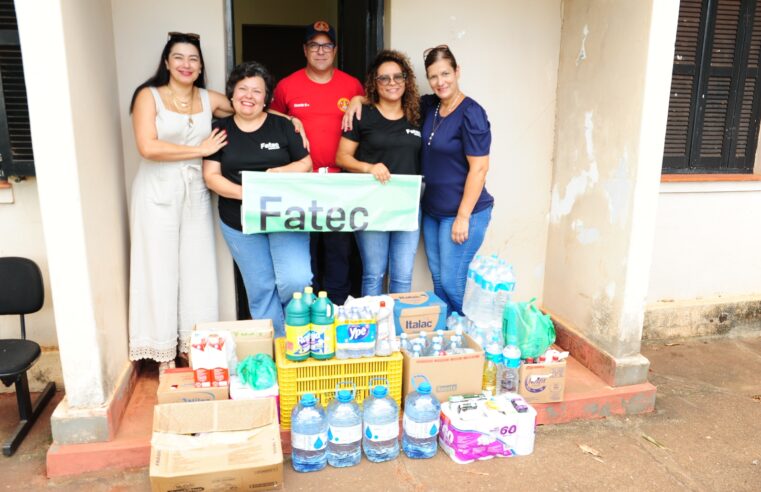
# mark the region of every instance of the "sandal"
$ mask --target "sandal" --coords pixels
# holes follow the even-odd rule
[[[175,363],[172,359],[172,361],[168,361],[162,362],[159,363],[159,375],[163,375],[166,370],[169,369],[174,369],[175,367]]]

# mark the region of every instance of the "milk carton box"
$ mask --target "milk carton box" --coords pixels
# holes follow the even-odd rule
[[[232,343],[232,338],[229,333],[205,331],[194,331],[191,336],[191,359],[196,387],[229,386],[229,375],[228,360],[226,344]]]
[[[457,463],[464,464],[479,460],[484,460],[496,457],[509,457],[532,454],[534,445],[536,411],[518,394],[506,393],[490,398],[481,396],[467,397],[453,397],[442,406],[439,442],[442,449]]]

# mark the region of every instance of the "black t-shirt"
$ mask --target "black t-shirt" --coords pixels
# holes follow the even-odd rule
[[[234,183],[241,184],[241,171],[252,171],[263,172],[271,168],[280,167],[302,159],[308,155],[301,138],[295,131],[291,122],[286,118],[272,114],[268,114],[262,126],[254,132],[245,132],[239,129],[232,116],[216,121],[213,127],[227,130],[227,145],[205,160],[220,162],[222,176]],[[220,219],[228,226],[237,230],[242,230],[241,221],[241,201],[219,196],[219,209]]]
[[[344,132],[343,136],[359,144],[354,156],[357,160],[373,164],[383,162],[392,174],[420,175],[420,163],[419,154],[421,146],[421,138],[420,127],[413,125],[405,118],[394,120],[386,119],[377,108],[371,105],[364,105],[362,111],[362,120],[354,118],[352,130]]]

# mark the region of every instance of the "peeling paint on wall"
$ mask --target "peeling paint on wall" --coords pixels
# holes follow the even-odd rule
[[[619,159],[617,167],[614,170],[610,179],[604,181],[603,186],[607,195],[610,220],[611,224],[619,224],[627,218],[628,214],[630,191],[631,186],[628,171],[629,159],[627,146],[625,146],[623,154]]]
[[[464,30],[457,30],[455,25],[457,21],[457,17],[455,16],[450,16],[450,21],[452,25],[451,29],[451,33],[454,38],[458,40],[461,40],[466,35],[466,31]]]
[[[576,238],[579,243],[584,244],[590,244],[595,242],[599,239],[600,235],[599,231],[594,228],[585,228],[582,220],[577,219],[572,222],[571,226],[572,230],[576,233]]]
[[[584,25],[582,32],[582,36],[583,34],[580,50],[576,62],[577,67],[581,62],[585,60],[587,56],[586,53],[585,45],[589,31],[588,25]]]
[[[594,125],[593,120],[593,112],[587,111],[584,116],[584,128],[585,134],[586,152],[590,167],[579,175],[572,178],[568,183],[565,190],[565,195],[561,198],[557,183],[553,186],[550,211],[550,219],[551,223],[558,223],[560,219],[570,213],[575,203],[576,199],[598,182],[599,178],[599,172],[595,154],[593,138]]]

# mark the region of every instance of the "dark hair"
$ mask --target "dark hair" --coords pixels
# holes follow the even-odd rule
[[[458,66],[455,58],[449,47],[444,44],[424,50],[424,66],[426,70],[433,64],[441,60],[448,60],[452,68],[456,70]]]
[[[369,101],[374,104],[378,103],[380,98],[378,92],[376,79],[378,70],[383,63],[392,62],[399,65],[405,77],[405,89],[402,99],[402,107],[406,118],[411,124],[416,125],[419,123],[420,115],[420,110],[419,97],[414,72],[408,57],[404,54],[398,51],[392,50],[382,50],[376,57],[372,64],[369,66],[365,82],[365,92]]]
[[[202,71],[198,77],[194,82],[193,85],[200,88],[206,88],[205,73],[203,70],[205,66],[199,38],[197,35],[193,35],[178,33],[171,33],[166,43],[162,52],[158,67],[154,75],[137,87],[133,94],[130,105],[130,113],[132,113],[137,95],[143,89],[147,87],[159,87],[168,84],[170,78],[170,74],[166,66],[171,49],[177,44],[182,43],[191,44],[197,48],[199,55]]]
[[[274,79],[266,67],[260,63],[253,61],[251,62],[244,62],[235,66],[229,75],[226,84],[226,97],[231,100],[236,85],[242,80],[248,78],[257,76],[262,78],[265,83],[266,94],[264,103],[268,106],[272,99],[274,87]]]

